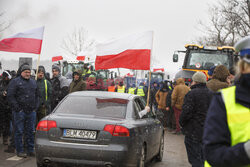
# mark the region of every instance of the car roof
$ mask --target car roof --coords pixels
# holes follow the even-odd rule
[[[82,96],[97,97],[113,98],[117,98],[131,100],[136,96],[138,95],[134,95],[126,93],[109,92],[105,91],[76,91],[78,92],[74,92],[68,95],[71,96]]]

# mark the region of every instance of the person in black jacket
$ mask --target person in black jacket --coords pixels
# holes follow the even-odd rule
[[[57,65],[53,65],[52,68],[53,78],[51,79],[52,87],[51,107],[51,111],[53,111],[53,110],[62,99],[68,94],[69,86],[70,83],[69,82],[65,77],[61,75],[61,71],[59,66]]]
[[[8,138],[10,129],[11,113],[10,107],[7,100],[7,89],[11,78],[10,71],[7,70],[2,73],[2,78],[0,81],[0,134],[2,134],[3,138],[3,143],[4,145],[8,145]]]
[[[250,37],[248,36],[241,41],[237,43],[235,47],[236,51],[241,51],[240,53],[242,57],[238,64],[238,75],[239,80],[235,82],[235,86],[223,90],[215,94],[211,102],[206,118],[203,139],[203,147],[205,158],[211,166],[230,167],[250,165],[250,54],[249,45]],[[224,93],[229,90],[233,92],[231,96],[224,96]],[[236,106],[238,107],[233,110],[234,115],[231,114],[232,110],[230,110]],[[227,102],[227,100],[228,97],[235,99]],[[227,103],[234,107],[226,107]],[[206,166],[208,166],[206,162]]]
[[[29,156],[34,156],[34,136],[36,120],[36,112],[39,106],[39,91],[35,80],[31,79],[31,70],[28,65],[24,65],[21,69],[21,76],[17,77],[11,81],[9,85],[8,90],[7,98],[11,106],[13,113],[14,117],[15,131],[14,130],[15,136],[15,144],[16,148],[17,156],[21,157],[25,157],[28,155],[24,152],[23,141],[23,137],[25,133],[25,138],[27,146],[27,152]]]
[[[169,90],[166,101],[166,111],[169,111],[169,117],[167,118],[169,123],[170,123],[170,127],[169,131],[171,132],[175,132],[176,128],[176,121],[173,108],[171,106],[171,99],[172,93],[174,89],[175,85],[176,87],[176,82],[173,82],[172,86],[171,88],[173,89]]]
[[[202,150],[202,139],[204,124],[206,116],[207,111],[212,97],[212,93],[206,86],[206,76],[204,73],[200,72],[196,72],[192,77],[191,91],[186,94],[182,108],[183,109],[181,114],[179,122],[181,126],[183,132],[185,136],[185,144],[187,152],[189,163],[194,167],[202,167],[204,163],[204,160]]]

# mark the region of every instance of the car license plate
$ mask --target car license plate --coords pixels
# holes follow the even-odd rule
[[[79,130],[69,129],[64,129],[63,137],[64,135],[64,137],[75,138],[90,139],[96,139],[96,136],[97,132],[95,131]]]

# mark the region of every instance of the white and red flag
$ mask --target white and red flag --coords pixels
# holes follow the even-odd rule
[[[0,51],[13,52],[31,53],[35,54],[39,54],[41,53],[42,39],[43,39],[44,27],[41,27],[19,33],[12,36],[6,38],[0,41]]]
[[[76,60],[80,61],[84,61],[86,56],[86,52],[84,51],[82,51],[77,55]]]
[[[97,44],[96,49],[97,53],[96,55],[95,68],[96,70],[103,69],[120,68],[124,68],[138,70],[150,70],[150,60],[152,45],[153,37],[153,33],[152,31],[148,31],[146,32],[130,35],[126,37],[114,40],[104,43]]]

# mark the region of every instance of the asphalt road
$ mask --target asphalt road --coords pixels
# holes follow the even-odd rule
[[[152,167],[191,167],[188,162],[185,148],[184,143],[184,136],[182,135],[175,135],[170,133],[166,133],[165,135],[164,156],[163,161],[158,163],[152,162],[147,166]],[[24,158],[24,159],[16,157],[15,154],[8,153],[4,153],[3,149],[4,150],[5,146],[2,145],[2,140],[0,140],[0,167],[36,167],[36,162],[35,158]]]

